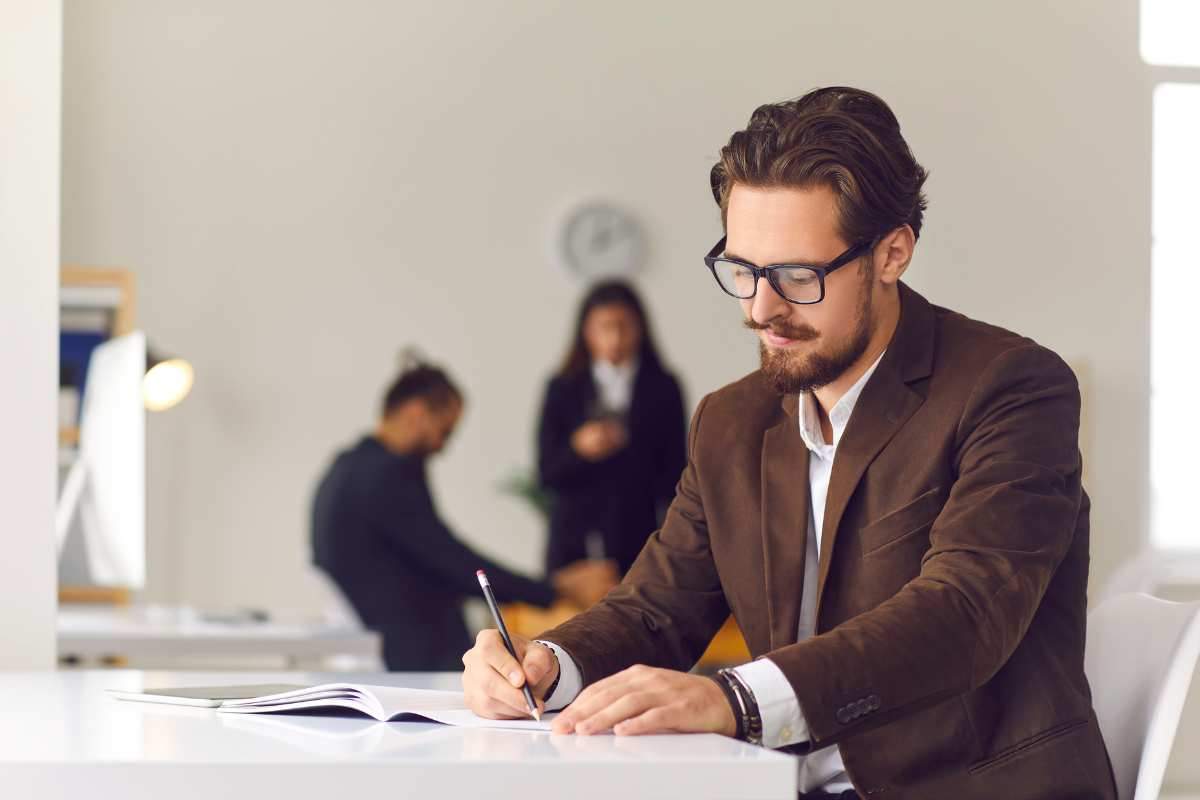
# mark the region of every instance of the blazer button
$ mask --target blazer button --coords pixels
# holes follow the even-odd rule
[[[848,724],[851,720],[851,716],[847,707],[843,707],[838,709],[835,715],[836,720],[841,724],[844,725]]]
[[[878,710],[881,706],[881,700],[877,694],[873,694],[868,697],[869,710],[874,711]]]
[[[855,702],[855,715],[858,717],[864,716],[869,710],[869,705],[865,699],[862,699]]]

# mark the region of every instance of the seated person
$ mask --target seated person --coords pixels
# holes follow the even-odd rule
[[[466,703],[484,717],[526,717],[520,686],[528,680],[537,703],[564,711],[552,723],[558,733],[635,735],[665,732],[714,732],[794,753],[804,799],[1116,800],[1117,794],[1084,668],[1090,504],[1081,482],[1079,385],[1065,361],[1029,339],[934,305],[902,282],[923,223],[925,171],[915,160],[889,107],[876,95],[843,86],[756,109],[747,128],[733,134],[709,176],[726,231],[704,260],[720,291],[738,300],[745,325],[759,337],[761,369],[706,396],[693,416],[686,467],[666,519],[623,580],[601,603],[532,641],[513,636],[518,660],[508,655],[495,631],[483,631],[464,659]],[[687,672],[732,611],[756,660],[705,677]],[[1012,275],[1000,274],[988,285],[1019,302],[1030,293]]]
[[[426,477],[426,459],[442,450],[462,414],[463,395],[442,370],[415,362],[403,371],[386,394],[381,420],[375,432],[337,456],[319,483],[313,503],[311,535],[314,563],[333,579],[367,627],[382,633],[384,662],[389,670],[424,671],[461,669],[461,654],[471,643],[462,615],[463,598],[480,596],[475,571],[484,568],[500,600],[550,606],[559,595],[587,607],[616,582],[615,567],[608,561],[580,562],[557,571],[550,582],[531,580],[501,567],[458,540],[437,515]]]

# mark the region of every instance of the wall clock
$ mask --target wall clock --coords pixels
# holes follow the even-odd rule
[[[609,278],[631,277],[644,266],[646,251],[646,236],[643,226],[632,212],[605,201],[591,201],[575,207],[564,220],[560,236],[560,251],[566,267],[575,276],[587,281]]]

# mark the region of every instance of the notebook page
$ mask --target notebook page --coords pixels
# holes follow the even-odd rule
[[[463,727],[498,728],[548,731],[556,713],[545,714],[540,722],[531,718],[514,720],[493,720],[480,717],[466,707],[463,693],[459,692],[400,688],[396,687],[364,686],[360,687],[374,695],[390,719],[402,714],[416,714],[446,724]]]

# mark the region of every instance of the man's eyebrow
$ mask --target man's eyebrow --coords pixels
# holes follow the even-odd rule
[[[773,265],[819,265],[826,262],[818,259],[811,259],[799,258],[776,262]],[[751,264],[760,268],[771,265],[760,265],[727,249],[724,252],[724,257]]]

